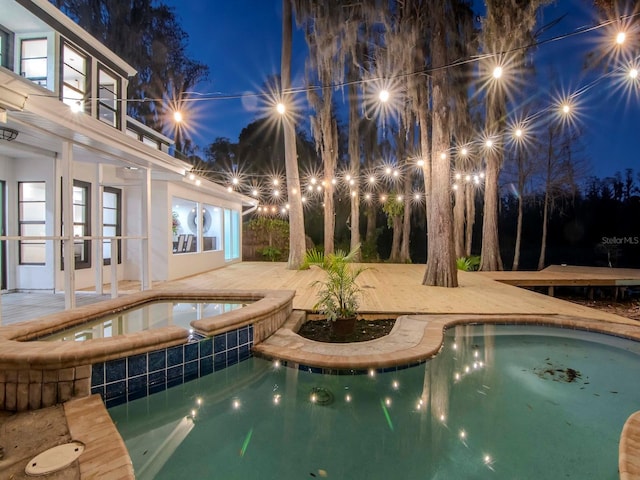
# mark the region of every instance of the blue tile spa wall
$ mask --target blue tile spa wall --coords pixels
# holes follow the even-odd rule
[[[253,344],[253,324],[245,327],[185,344],[119,359],[112,360],[92,365],[91,392],[100,394],[108,408],[155,393],[225,368],[250,357]]]

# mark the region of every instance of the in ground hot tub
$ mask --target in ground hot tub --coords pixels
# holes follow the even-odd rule
[[[195,300],[186,302],[178,300],[164,300],[151,302],[102,317],[53,333],[37,339],[47,341],[83,341],[100,338],[107,338],[174,325],[194,333],[190,322],[213,317],[245,307],[251,302],[225,302],[212,299],[207,301]]]
[[[4,397],[0,397],[0,410],[13,411],[34,410],[99,392],[109,407],[207,374],[223,364],[227,366],[249,355],[252,348],[277,330],[291,314],[294,291],[272,290],[171,290],[149,290],[0,328],[0,381],[4,388]],[[108,338],[94,338],[76,342],[46,342],[39,339],[87,323],[156,301],[168,303],[236,303],[246,306],[214,315],[208,314],[188,322],[196,335],[192,335],[188,328],[174,324],[126,333]]]

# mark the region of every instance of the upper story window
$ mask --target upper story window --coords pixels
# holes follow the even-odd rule
[[[120,90],[120,81],[118,77],[99,66],[98,75],[98,118],[102,121],[117,128],[120,126],[120,102],[118,101]]]
[[[11,48],[10,44],[11,44],[12,37],[10,33],[0,28],[0,66],[10,69],[12,69]]]
[[[65,44],[63,48],[62,91],[62,102],[75,108],[79,111],[85,111],[85,102],[87,91],[87,58],[69,45]]]
[[[21,75],[39,85],[47,88],[47,73],[48,69],[47,56],[47,38],[37,38],[35,39],[22,39],[21,44],[21,60],[20,71]]]
[[[151,146],[157,149],[160,149],[160,145],[158,141],[147,136],[143,136],[142,139],[143,143],[147,145]]]

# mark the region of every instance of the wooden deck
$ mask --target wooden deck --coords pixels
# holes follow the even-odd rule
[[[428,287],[421,284],[426,265],[384,264],[370,264],[358,281],[365,291],[361,304],[361,312],[368,314],[466,314],[489,315],[569,315],[620,322],[622,317],[561,300],[493,280],[485,274],[474,272],[459,272],[459,288]],[[288,270],[284,263],[255,262],[242,262],[217,270],[175,281],[154,285],[154,288],[169,289],[179,287],[191,288],[258,289],[287,289],[296,290],[293,307],[297,309],[311,311],[315,305],[317,289],[312,284],[315,280],[322,279],[324,274],[320,269],[314,268],[306,271]],[[634,322],[627,319],[621,321]],[[521,274],[529,272],[514,272]]]
[[[552,265],[540,271],[512,271],[478,272],[483,276],[502,283],[522,287],[548,287],[550,296],[554,293],[554,287],[576,286],[589,287],[615,287],[617,296],[617,289],[621,287],[640,286],[640,270],[636,269],[558,265]]]

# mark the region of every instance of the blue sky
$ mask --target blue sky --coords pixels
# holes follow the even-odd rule
[[[167,4],[174,7],[182,25],[189,36],[189,52],[192,57],[208,65],[211,71],[209,79],[198,86],[197,92],[234,95],[246,92],[258,92],[267,76],[279,73],[281,40],[281,0],[235,0],[231,2],[216,0],[192,0],[188,2],[165,0]],[[597,46],[597,41],[602,39],[603,30],[549,43],[540,47],[536,53],[535,64],[540,79],[536,87],[541,97],[571,92],[600,78],[588,92],[580,97],[579,122],[584,131],[583,140],[586,155],[592,167],[591,173],[601,177],[613,175],[615,171],[630,167],[640,172],[640,101],[638,84],[634,95],[628,96],[600,73],[586,73],[582,67],[585,53]],[[227,137],[235,143],[242,128],[260,116],[255,96],[243,99],[210,100],[197,102],[198,114],[198,126],[192,138],[203,147],[218,137]],[[561,23],[545,34],[545,38],[571,32],[578,28],[596,23],[587,0],[559,0],[545,10],[544,18],[545,22],[566,14]],[[303,34],[297,30],[294,34],[293,85],[302,86],[304,82],[304,62],[306,51]]]

